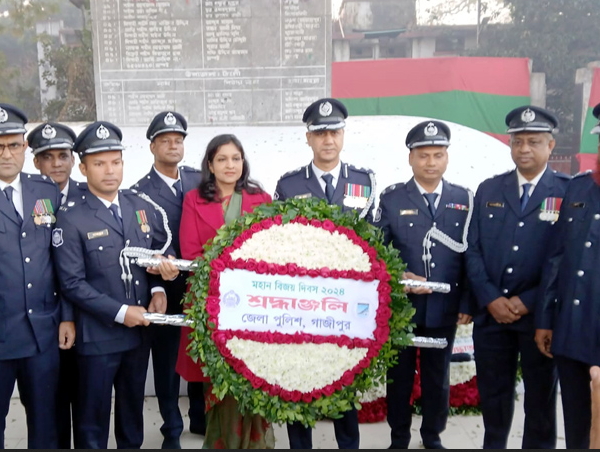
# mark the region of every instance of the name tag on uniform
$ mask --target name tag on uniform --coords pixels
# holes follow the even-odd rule
[[[576,208],[583,208],[585,207],[585,203],[583,202],[574,202],[576,203],[571,203],[570,206]]]
[[[95,239],[109,236],[109,232],[108,229],[105,229],[101,231],[92,232],[88,232],[87,235],[88,240],[92,240]]]
[[[306,193],[304,194],[297,195],[293,198],[298,199],[305,199],[313,197],[311,193]]]
[[[418,215],[418,209],[411,209],[409,210],[400,210],[400,216],[407,216],[414,215]]]
[[[504,208],[504,203],[500,202],[487,202],[486,205],[486,207],[499,208]]]

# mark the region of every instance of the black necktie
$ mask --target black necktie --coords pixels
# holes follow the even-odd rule
[[[61,197],[61,205],[64,205],[65,204],[67,200],[67,196],[64,194],[62,194]]]
[[[177,195],[178,199],[183,200],[183,196],[182,185],[181,180],[178,180],[172,185],[176,192],[176,197]]]
[[[436,193],[424,193],[423,195],[426,199],[428,203],[429,210],[431,214],[432,218],[436,217],[435,216],[436,209],[435,204],[436,198],[437,200],[438,194]]]
[[[321,177],[325,182],[326,184],[325,193],[329,204],[331,204],[333,199],[334,193],[334,188],[332,183],[333,179],[332,175],[328,173],[326,173],[321,176]]]
[[[4,193],[11,206],[13,207],[14,211],[15,214],[20,223],[22,224],[22,218],[18,211],[17,210],[15,205],[13,201],[13,195],[14,189],[12,186],[8,186],[4,189]]]
[[[530,198],[529,192],[532,185],[531,183],[524,183],[523,186],[523,193],[520,200],[521,204],[521,211],[524,211],[528,202]]]
[[[121,217],[119,214],[119,206],[113,203],[109,208],[111,211],[115,219],[118,224],[121,231],[123,231],[123,222]]]

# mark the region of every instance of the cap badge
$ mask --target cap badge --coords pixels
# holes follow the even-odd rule
[[[534,121],[536,119],[536,115],[535,112],[528,108],[522,113],[521,117],[522,121],[526,123],[530,123]]]
[[[0,108],[0,123],[5,123],[8,119],[8,114],[4,109]]]
[[[434,123],[430,122],[426,127],[424,131],[425,135],[425,136],[430,137],[437,136],[439,131],[438,130],[437,126]]]
[[[169,126],[173,126],[177,124],[177,121],[174,115],[170,112],[164,117],[164,123]]]
[[[324,117],[327,117],[331,115],[333,111],[333,108],[330,102],[325,102],[319,105],[319,114]]]
[[[42,137],[47,140],[55,138],[57,134],[56,129],[52,126],[48,124],[43,128],[42,133]]]
[[[96,135],[99,139],[104,140],[108,139],[110,135],[110,133],[107,128],[103,125],[102,125],[97,129],[96,134]]]

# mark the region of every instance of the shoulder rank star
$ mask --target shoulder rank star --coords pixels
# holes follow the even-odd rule
[[[136,216],[142,232],[146,233],[150,232],[150,228],[148,220],[146,214],[145,210],[140,210],[136,211]]]
[[[367,204],[368,201],[371,194],[371,187],[355,184],[346,184],[343,203],[345,207],[358,208],[364,208]]]
[[[32,213],[32,217],[34,218],[34,223],[39,226],[43,225],[49,227],[56,222],[56,219],[51,201],[48,199],[38,199],[35,204],[34,209]]]
[[[545,221],[554,222],[558,221],[561,206],[562,202],[562,198],[549,197],[544,200],[541,206],[540,212],[539,216],[540,220]]]

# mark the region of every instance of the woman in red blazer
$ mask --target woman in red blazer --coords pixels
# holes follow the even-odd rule
[[[202,164],[202,181],[198,190],[190,191],[184,199],[180,231],[181,254],[183,259],[193,260],[202,255],[204,245],[215,236],[218,229],[225,224],[233,221],[261,204],[271,202],[271,196],[263,191],[259,184],[249,178],[249,168],[242,145],[234,135],[217,135],[208,145]],[[188,336],[191,332],[191,328],[182,328],[182,333],[176,371],[188,382],[204,383],[204,390],[207,397],[207,419],[206,434],[203,448],[274,448],[273,429],[259,416],[241,415],[237,407],[237,403],[233,397],[227,395],[224,400],[216,404],[210,396],[210,379],[203,374],[201,366],[190,358],[187,353],[187,348],[190,342]],[[240,433],[239,425],[243,426]]]

